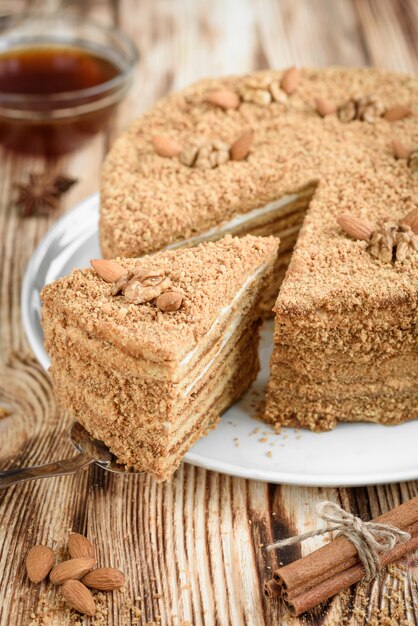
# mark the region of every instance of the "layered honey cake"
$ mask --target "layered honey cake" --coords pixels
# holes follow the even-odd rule
[[[339,421],[372,421],[388,424],[418,418],[418,356],[417,337],[418,256],[417,249],[418,217],[418,79],[375,69],[291,69],[284,72],[268,71],[243,76],[204,80],[160,101],[118,140],[107,157],[102,174],[100,232],[105,257],[140,255],[162,249],[195,244],[203,239],[216,239],[226,233],[279,234],[282,242],[273,280],[264,297],[270,302],[288,268],[274,309],[277,320],[265,419],[271,423],[306,427],[316,430],[330,429]]]
[[[197,439],[216,425],[221,413],[242,395],[254,379],[258,370],[258,344],[262,294],[271,280],[279,243],[275,237],[227,237],[215,243],[203,243],[193,248],[162,252],[141,259],[92,260],[92,269],[74,270],[72,274],[45,287],[42,293],[45,346],[51,358],[50,372],[57,400],[95,437],[104,441],[122,464],[152,473],[159,481],[168,478],[179,464],[184,454]]]

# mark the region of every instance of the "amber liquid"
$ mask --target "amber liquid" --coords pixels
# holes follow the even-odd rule
[[[40,111],[48,113],[62,109],[72,109],[100,99],[100,95],[77,95],[77,91],[98,86],[110,80],[119,74],[120,70],[111,60],[88,49],[67,46],[51,45],[11,50],[0,55],[0,107],[10,107],[4,98],[4,94],[19,94],[23,96],[46,96],[35,100],[31,100],[30,105],[20,104],[14,108],[26,110],[27,106],[34,112]],[[53,156],[65,153],[75,149],[104,127],[114,109],[115,104],[102,108],[98,105],[98,110],[86,113],[76,112],[61,119],[42,121],[35,119],[11,119],[0,111],[0,142],[4,147],[20,152],[42,154],[46,156]],[[64,102],[58,100],[54,102],[49,96],[58,96],[64,92],[76,92]]]

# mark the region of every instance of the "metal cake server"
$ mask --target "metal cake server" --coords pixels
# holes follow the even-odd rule
[[[93,438],[84,428],[80,423],[74,422],[71,427],[69,433],[69,437],[71,442],[78,451],[77,455],[69,459],[65,459],[42,465],[24,468],[16,468],[4,472],[0,472],[0,489],[8,487],[21,482],[35,479],[75,473],[80,470],[93,463],[105,470],[120,473],[141,473],[133,469],[126,469],[124,465],[118,463],[115,457],[103,442]]]

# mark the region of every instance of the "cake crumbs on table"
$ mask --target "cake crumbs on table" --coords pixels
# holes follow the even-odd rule
[[[137,602],[136,598],[134,602],[130,597],[129,597],[124,600],[122,614],[123,624],[140,624],[142,614],[142,610],[134,603]]]
[[[371,593],[370,583],[360,582],[354,587],[355,592],[354,597],[351,590],[342,591],[337,596],[344,607],[342,615],[341,626],[349,626],[353,624],[372,626],[410,626],[412,623],[409,616],[414,614],[414,609],[411,603],[412,598],[406,598],[406,579],[408,575],[408,569],[399,562],[387,566],[373,584],[377,586],[377,594]],[[372,598],[379,597],[379,605]],[[350,603],[354,602],[354,606]]]

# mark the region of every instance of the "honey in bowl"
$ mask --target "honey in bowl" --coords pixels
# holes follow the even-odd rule
[[[31,47],[17,48],[0,54],[0,142],[5,147],[19,152],[41,154],[45,156],[54,156],[71,151],[104,127],[117,103],[110,81],[119,75],[121,69],[111,59],[90,49],[63,45],[39,45]],[[106,84],[106,90],[99,89]]]
[[[89,50],[64,46],[54,46],[48,47],[38,46],[31,48],[13,50],[0,55],[0,92],[32,95],[51,94],[81,90],[99,85],[115,77],[119,70],[112,61]]]

